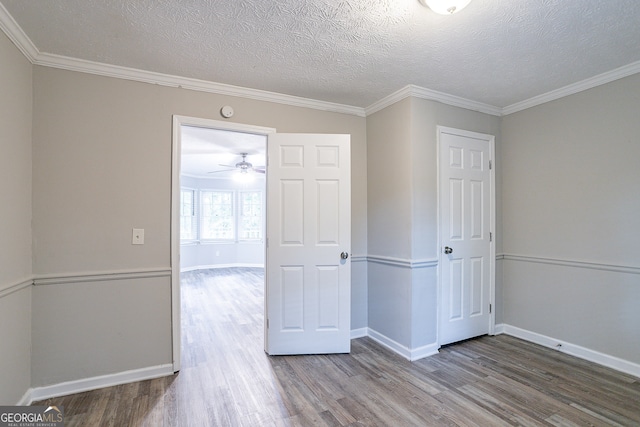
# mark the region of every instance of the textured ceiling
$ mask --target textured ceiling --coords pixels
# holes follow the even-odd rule
[[[39,51],[81,59],[361,107],[366,107],[409,84],[500,107],[504,107],[640,60],[640,0],[474,0],[466,9],[452,16],[437,15],[414,0],[129,0],[0,0]]]

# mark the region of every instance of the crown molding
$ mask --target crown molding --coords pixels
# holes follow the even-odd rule
[[[449,105],[483,113],[496,116],[502,116],[502,108],[480,102],[475,101],[457,96],[444,93],[413,85],[409,85],[411,96],[418,98],[440,102]]]
[[[366,117],[408,97],[413,97],[440,102],[449,105],[496,116],[503,116],[511,114],[605,84],[640,72],[640,61],[635,62],[581,81],[510,105],[502,108],[414,85],[408,85],[365,108],[317,100],[261,90],[165,74],[84,60],[53,54],[41,53],[3,5],[0,2],[0,28],[32,64],[50,67],[165,86],[238,97],[330,112]]]
[[[491,105],[440,92],[414,85],[408,85],[365,108],[366,115],[368,116],[408,97],[414,97],[438,102],[449,105],[496,116],[502,116],[502,109]]]
[[[514,113],[539,105],[549,102],[599,86],[617,80],[627,77],[640,72],[640,60],[632,63],[578,82],[563,87],[528,99],[517,103],[512,104],[503,108],[503,115],[508,115]]]
[[[373,114],[406,98],[411,96],[410,89],[410,84],[396,91],[365,108],[366,117]]]
[[[238,97],[324,111],[365,117],[365,109],[358,107],[273,92],[171,75],[68,57],[64,56],[40,52],[0,2],[0,28],[32,64],[37,65],[141,82],[198,91]]]
[[[365,117],[365,109],[358,107],[317,100],[261,90],[171,75],[84,60],[46,53],[40,53],[32,62],[37,65],[50,67],[142,82],[197,91],[245,98],[319,110]]]
[[[39,54],[38,50],[26,34],[9,13],[4,6],[0,2],[0,28],[29,61],[33,63],[35,59]]]

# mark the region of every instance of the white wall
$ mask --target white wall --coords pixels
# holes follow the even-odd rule
[[[640,364],[640,211],[640,119],[640,73],[626,78],[507,116],[503,120],[503,178],[504,284],[504,323],[547,337]]]
[[[181,245],[180,250],[181,272],[200,269],[224,267],[264,267],[265,255],[265,249],[263,241],[259,241],[226,243],[191,243]]]
[[[31,383],[30,359],[31,333],[31,320],[32,234],[31,230],[32,162],[31,134],[32,118],[32,66],[6,36],[0,30],[0,312],[0,405],[14,405],[20,401]]]
[[[264,266],[265,258],[264,238],[256,241],[211,242],[203,241],[181,244],[180,249],[180,265],[181,271],[193,270],[200,268],[209,268],[217,266]],[[254,190],[263,191],[263,212],[265,212],[264,202],[265,190],[265,180],[260,177],[251,183],[240,183],[232,179],[227,179],[181,176],[181,186],[197,190],[218,189],[218,190],[249,191]]]
[[[40,307],[46,303],[55,309],[33,315],[33,385],[37,386],[171,363],[171,329],[168,321],[171,311],[169,296],[171,139],[172,114],[218,119],[221,105],[231,105],[235,108],[234,122],[276,128],[279,132],[346,133],[352,136],[352,253],[366,254],[366,159],[365,119],[361,117],[116,79],[36,66],[34,70],[33,181],[34,272],[37,276],[33,300]],[[367,322],[362,301],[354,301],[352,325]],[[131,230],[135,228],[145,228],[145,246],[131,246]],[[353,294],[361,299],[366,296],[366,278],[358,277],[352,286]],[[91,333],[104,335],[105,342],[96,343],[88,337]],[[73,350],[79,351],[80,359],[67,356]],[[45,344],[53,341],[58,345],[48,348]],[[105,298],[113,292],[118,298]]]

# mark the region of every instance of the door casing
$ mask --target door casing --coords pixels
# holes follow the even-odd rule
[[[440,346],[441,334],[441,314],[443,297],[442,292],[443,285],[442,280],[443,276],[441,271],[442,267],[443,254],[441,224],[442,207],[441,204],[441,169],[443,165],[440,164],[441,144],[443,134],[452,134],[486,141],[489,145],[489,152],[491,165],[490,172],[490,181],[489,185],[490,195],[489,201],[490,219],[490,231],[492,234],[492,238],[490,242],[489,259],[490,270],[489,277],[489,285],[490,303],[492,307],[489,318],[488,332],[490,336],[495,334],[495,314],[496,310],[495,303],[496,239],[496,223],[495,208],[496,204],[495,193],[495,137],[491,135],[479,133],[447,127],[441,126],[437,126],[436,133],[437,131],[437,192],[438,208],[437,212],[438,234],[438,269],[437,274],[438,280],[437,293],[438,297],[437,312],[437,337],[438,346]]]
[[[179,372],[181,364],[181,312],[180,289],[180,217],[179,213],[180,197],[181,136],[181,126],[191,126],[263,135],[267,136],[277,129],[223,121],[177,115],[173,115],[172,136],[171,190],[170,259],[171,271],[171,323],[173,371]]]

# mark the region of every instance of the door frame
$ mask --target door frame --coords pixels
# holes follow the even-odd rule
[[[180,287],[180,217],[179,213],[180,199],[181,138],[181,126],[191,126],[263,135],[267,136],[276,132],[275,128],[264,127],[233,122],[177,115],[172,115],[172,146],[171,179],[170,238],[171,294],[171,320],[172,354],[173,372],[179,372],[181,364],[181,310]],[[268,196],[265,196],[265,206],[268,201]],[[268,171],[264,176],[268,180]]]
[[[495,335],[495,314],[496,310],[495,297],[496,248],[496,194],[495,171],[496,167],[495,163],[495,136],[489,134],[485,134],[448,127],[436,125],[437,140],[436,144],[437,174],[437,244],[438,256],[437,279],[437,339],[438,349],[440,346],[441,328],[442,290],[443,285],[442,280],[442,261],[443,257],[441,229],[441,212],[442,208],[441,201],[441,170],[440,157],[442,134],[452,134],[460,136],[483,140],[489,144],[489,153],[491,165],[490,170],[490,181],[489,185],[490,195],[490,231],[493,237],[490,242],[489,264],[490,268],[490,288],[489,292],[490,296],[491,311],[489,319],[488,332],[489,335]]]

